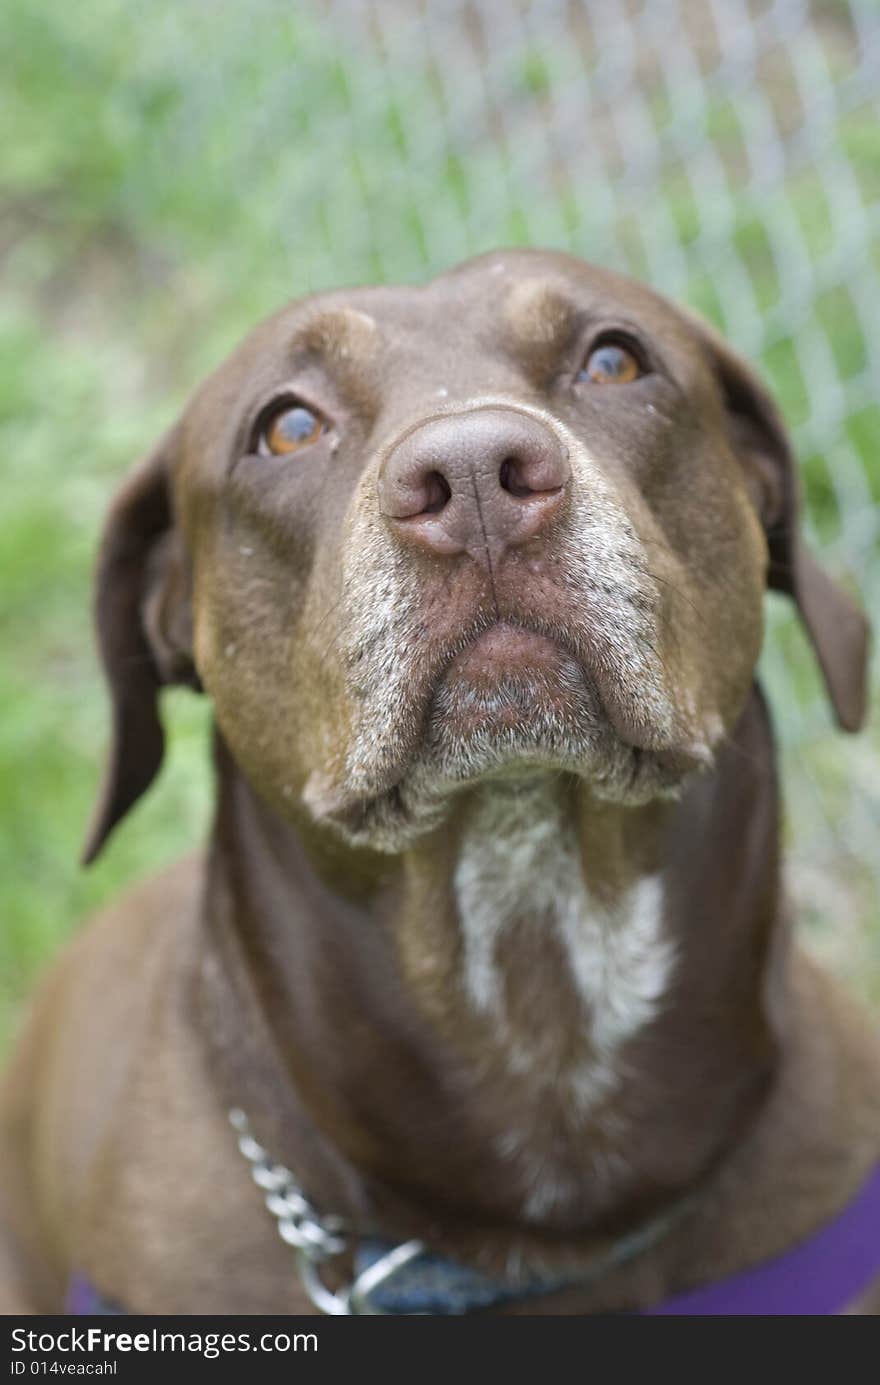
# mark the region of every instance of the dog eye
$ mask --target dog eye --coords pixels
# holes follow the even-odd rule
[[[607,342],[595,348],[590,354],[577,377],[577,381],[588,381],[595,384],[624,384],[632,382],[643,374],[639,361],[628,348],[618,343]]]
[[[258,448],[261,455],[283,456],[293,453],[316,442],[326,430],[327,424],[323,418],[302,404],[289,402],[268,417],[260,430]]]

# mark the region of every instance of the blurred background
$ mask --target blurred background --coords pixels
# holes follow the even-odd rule
[[[700,310],[766,373],[797,439],[808,503],[808,528],[827,565],[880,617],[880,12],[873,0],[467,0],[81,0],[4,0],[0,40],[0,248],[3,270],[0,322],[0,1035],[41,964],[85,912],[127,881],[205,838],[210,804],[207,704],[186,692],[165,695],[171,744],[162,778],[88,874],[75,863],[107,742],[107,710],[89,629],[90,574],[101,517],[120,476],[174,417],[188,392],[260,316],[307,290],[365,281],[422,279],[470,254],[508,243],[558,246],[632,274]],[[783,745],[790,887],[808,940],[880,1005],[880,706],[860,738],[835,733],[806,644],[783,604],[772,602],[763,668]]]

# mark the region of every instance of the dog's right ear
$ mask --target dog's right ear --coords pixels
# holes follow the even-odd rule
[[[158,709],[158,691],[163,684],[178,683],[199,687],[192,658],[192,614],[189,564],[180,534],[175,526],[169,472],[179,442],[179,428],[174,427],[129,478],[113,502],[103,532],[96,573],[95,618],[99,648],[112,704],[112,743],[102,789],[86,839],[81,861],[89,865],[97,856],[111,831],[153,781],[163,759],[164,737]]]

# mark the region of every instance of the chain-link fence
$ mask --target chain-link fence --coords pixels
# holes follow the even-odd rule
[[[765,372],[796,435],[808,497],[811,537],[833,571],[856,582],[869,609],[880,613],[880,410],[876,395],[880,364],[880,15],[871,0],[531,0],[508,4],[487,0],[250,0],[247,5],[200,0],[121,5],[99,1],[71,9],[48,65],[87,63],[80,81],[96,83],[106,106],[96,128],[82,128],[82,103],[71,106],[68,139],[106,143],[109,173],[91,151],[82,154],[110,222],[140,237],[139,292],[152,274],[156,294],[172,286],[186,321],[166,337],[166,351],[193,366],[201,357],[179,345],[208,306],[229,338],[284,297],[340,283],[418,279],[492,245],[527,243],[561,247],[637,276],[703,312]],[[784,745],[792,885],[804,918],[833,920],[824,942],[846,954],[846,969],[880,975],[880,932],[860,929],[880,913],[880,723],[876,710],[868,734],[853,742],[833,731],[810,659],[788,613],[774,606],[764,668]]]

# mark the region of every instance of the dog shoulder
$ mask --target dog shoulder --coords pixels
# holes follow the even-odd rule
[[[6,1213],[18,1237],[41,1242],[46,1250],[64,1242],[79,1190],[88,1183],[106,1131],[125,1107],[125,1096],[135,1071],[147,1059],[156,1025],[157,1000],[164,995],[182,951],[193,938],[202,865],[198,858],[189,858],[134,886],[79,929],[42,980],[26,1012],[0,1087],[0,1161],[6,1188],[15,1188]]]

